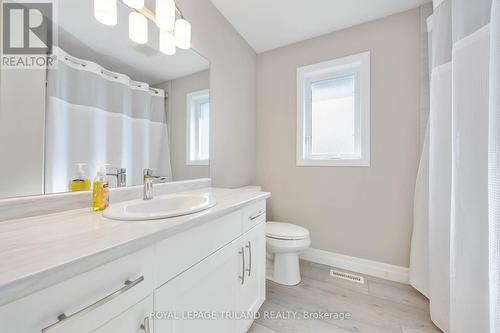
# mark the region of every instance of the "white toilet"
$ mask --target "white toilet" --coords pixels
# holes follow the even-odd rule
[[[277,283],[285,285],[298,285],[301,281],[299,262],[299,254],[310,246],[310,238],[309,231],[302,227],[292,224],[276,222],[267,222],[266,229],[267,270],[267,278]]]

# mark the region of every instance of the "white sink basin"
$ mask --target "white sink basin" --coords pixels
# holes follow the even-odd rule
[[[131,221],[138,220],[149,220],[160,219],[190,214],[202,211],[210,208],[216,205],[215,199],[209,193],[203,194],[174,194],[155,197],[153,200],[134,200],[110,206],[103,214],[104,217],[117,220],[127,220]]]

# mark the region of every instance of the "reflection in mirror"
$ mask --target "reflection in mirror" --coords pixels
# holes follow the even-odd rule
[[[175,180],[182,180],[208,177],[209,143],[209,71],[205,70],[190,75],[175,79],[163,84],[155,86],[161,88],[168,92],[168,123],[170,124],[171,138],[171,160],[172,170]]]
[[[147,44],[136,44],[129,39],[128,18],[131,9],[118,1],[118,24],[114,27],[105,26],[94,18],[93,1],[66,0],[58,2],[58,40],[53,50],[56,59],[55,66],[47,70],[8,69],[2,70],[1,91],[0,128],[3,138],[10,138],[0,142],[4,162],[0,168],[0,197],[8,197],[88,190],[101,165],[105,165],[111,188],[143,184],[143,169],[153,169],[156,175],[163,176],[169,181],[209,177],[209,123],[210,119],[209,62],[192,50],[179,50],[171,57],[158,50],[159,29],[148,21],[149,38]],[[154,1],[146,1],[146,5],[154,9]]]

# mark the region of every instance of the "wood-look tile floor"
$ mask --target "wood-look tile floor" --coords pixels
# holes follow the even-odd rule
[[[320,333],[324,332],[339,333],[357,332],[366,333],[442,333],[430,320],[428,300],[417,291],[410,286],[355,273],[364,276],[365,283],[361,284],[331,277],[329,273],[330,267],[309,262],[301,261],[302,282],[297,286],[289,287],[267,281],[266,301],[260,310],[260,318],[256,320],[249,333]],[[328,319],[319,320],[303,319],[292,319],[278,318],[283,314],[302,316],[303,312],[312,313],[348,313],[352,316],[350,320]]]

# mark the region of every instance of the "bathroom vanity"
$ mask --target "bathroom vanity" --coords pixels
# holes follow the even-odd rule
[[[202,332],[233,333],[246,332],[252,323],[252,313],[258,310],[265,297],[265,201],[270,195],[255,188],[227,189],[211,188],[210,146],[221,143],[211,141],[210,61],[185,44],[181,53],[165,52],[159,46],[161,29],[145,29],[149,35],[148,43],[130,42],[129,18],[139,14],[124,1],[97,1],[65,0],[50,4],[58,19],[49,18],[56,36],[48,56],[53,64],[45,68],[12,68],[2,73],[0,132],[9,139],[0,142],[3,160],[0,176],[0,332],[26,333],[97,332],[101,333]],[[112,29],[102,24],[93,5],[111,4],[118,24]],[[92,195],[91,188],[95,190],[95,209],[106,209],[108,188],[112,205],[102,213],[91,212]],[[153,16],[157,6],[147,0],[143,10]],[[235,184],[245,183],[251,177],[243,175]],[[232,184],[216,178],[218,184]]]
[[[266,200],[270,194],[251,189],[226,189],[204,188],[188,191],[196,194],[209,192],[218,203],[212,208],[193,214],[165,219],[144,221],[123,221],[107,219],[86,209],[74,210],[47,215],[0,222],[0,332],[32,333],[89,332],[129,333],[144,332],[204,332],[231,333],[246,332],[253,322],[252,314],[258,310],[265,298],[265,242]]]

